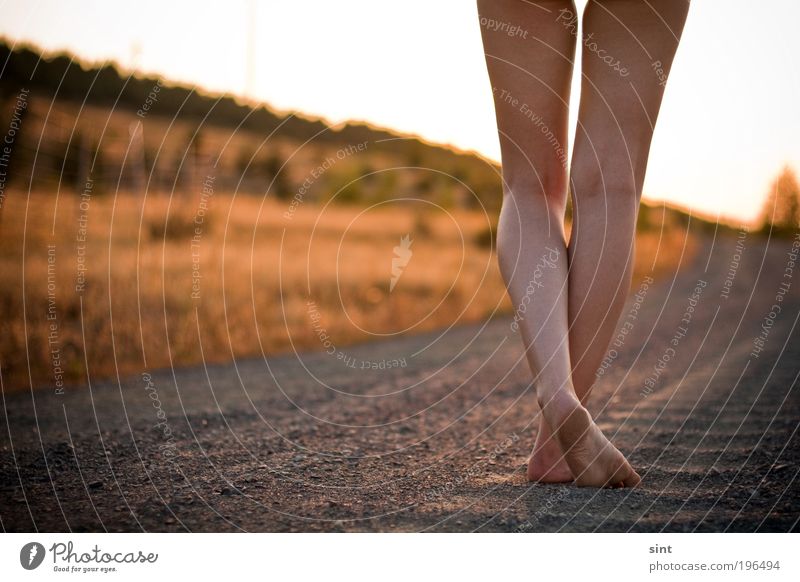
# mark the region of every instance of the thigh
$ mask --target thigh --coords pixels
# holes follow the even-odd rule
[[[650,145],[668,75],[679,41],[689,4],[683,0],[590,0],[584,15],[584,32],[582,40],[582,70],[581,99],[573,165],[576,190],[584,190],[587,195],[595,195],[607,190],[641,193]]]
[[[478,4],[486,60],[494,98],[506,186],[513,188],[514,181],[535,179],[546,194],[558,192],[565,197],[568,152],[567,145],[569,96],[576,40],[577,20],[572,1],[527,2],[519,0],[480,0]]]

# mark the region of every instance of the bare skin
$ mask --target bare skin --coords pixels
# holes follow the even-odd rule
[[[568,179],[566,163],[568,105],[577,31],[576,9],[571,1],[478,0],[489,77],[492,81],[503,164],[504,200],[498,227],[498,257],[534,378],[543,418],[528,466],[528,479],[543,482],[575,481],[580,486],[635,486],[641,479],[624,457],[600,431],[584,406],[622,310],[630,283],[635,222],[652,134],[668,74],[688,10],[688,3],[672,0],[591,0],[584,14],[583,77],[578,131],[569,177],[572,187],[574,219],[569,245],[565,240],[563,225]],[[523,33],[508,34],[515,24]]]

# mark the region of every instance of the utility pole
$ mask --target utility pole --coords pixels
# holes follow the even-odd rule
[[[246,71],[246,80],[245,91],[247,99],[251,101],[255,101],[256,60],[256,35],[257,5],[256,0],[245,0],[247,3],[247,18]]]

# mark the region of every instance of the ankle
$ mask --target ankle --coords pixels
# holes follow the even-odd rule
[[[537,388],[537,401],[541,409],[552,406],[561,407],[573,402],[580,402],[572,385],[568,383],[560,385],[554,387],[548,384],[540,384]]]
[[[559,426],[564,419],[576,408],[582,406],[580,401],[571,388],[563,388],[556,390],[539,390],[537,393],[537,400],[545,420],[551,428]]]

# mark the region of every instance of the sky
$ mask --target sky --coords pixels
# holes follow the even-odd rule
[[[212,91],[251,96],[281,111],[298,111],[336,123],[357,119],[500,159],[489,80],[486,72],[475,0],[405,0],[399,3],[374,0],[245,0],[176,2],[143,0],[133,3],[93,0],[0,0],[0,35],[12,42],[32,43],[49,51],[66,50],[92,62],[115,61],[128,69],[158,75]],[[694,0],[670,77],[652,146],[644,194],[649,201],[667,201],[706,216],[735,223],[756,221],[773,176],[787,163],[800,170],[800,50],[796,41],[800,1],[774,0],[764,4],[747,0]],[[576,74],[572,100],[580,94]]]

